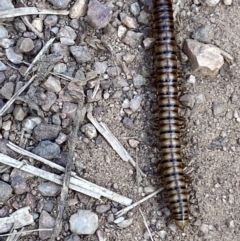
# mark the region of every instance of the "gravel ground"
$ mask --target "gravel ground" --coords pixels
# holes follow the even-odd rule
[[[78,99],[93,107],[93,115],[99,121],[104,122],[133,158],[146,175],[142,180],[136,180],[136,172],[130,163],[126,163],[117,155],[104,138],[86,118],[79,129],[73,169],[78,175],[87,180],[137,201],[163,185],[157,137],[155,136],[157,125],[154,117],[157,109],[153,71],[152,4],[151,0],[129,1],[66,0],[28,1],[19,1],[3,0],[0,4],[0,11],[23,7],[34,7],[61,10],[70,10],[69,15],[32,15],[28,17],[15,17],[4,21],[0,28],[0,108],[36,73],[36,78],[29,86],[0,117],[0,152],[16,159],[26,162],[39,168],[59,175],[60,172],[30,158],[20,156],[6,146],[7,141],[11,141],[22,148],[65,167],[68,150],[67,140],[72,130],[72,121],[76,113]],[[221,2],[214,0],[180,0],[174,7],[176,15],[175,21],[179,51],[179,65],[182,69],[180,101],[184,104],[179,113],[185,118],[185,127],[182,140],[185,169],[189,181],[188,185],[191,220],[183,234],[172,222],[165,191],[145,202],[140,206],[152,235],[155,241],[189,240],[236,241],[240,240],[238,203],[240,186],[239,181],[240,164],[238,158],[240,150],[239,105],[240,92],[239,88],[240,70],[236,67],[240,64],[239,49],[239,3],[228,0]],[[105,198],[98,200],[70,190],[67,205],[63,215],[63,226],[57,240],[72,241],[85,240],[112,241],[151,240],[138,207],[125,214],[123,220],[116,220],[115,213],[124,207]],[[60,197],[61,186],[15,169],[0,165],[0,218],[6,217],[23,207],[29,206],[34,220],[25,230],[52,228],[57,215],[57,207]],[[206,68],[199,64],[194,70],[194,56],[190,56],[187,51],[183,51],[185,39],[194,39],[196,46],[204,46],[210,51],[210,44],[231,55],[234,60],[225,57],[222,66],[215,66],[215,70],[206,73]],[[48,240],[52,232],[46,231],[26,233],[17,240],[27,241]],[[47,41],[54,37],[57,37],[26,77],[24,73]],[[217,62],[214,54],[210,54],[207,60],[209,64]],[[11,227],[0,233],[10,233]],[[4,236],[0,240],[7,240]]]

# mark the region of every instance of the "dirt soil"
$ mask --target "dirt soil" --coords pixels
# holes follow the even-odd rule
[[[184,39],[192,38],[192,34],[201,26],[207,24],[211,26],[213,33],[211,43],[234,57],[234,63],[225,63],[219,74],[213,78],[197,76],[194,85],[186,81],[192,73],[188,63],[182,60],[183,78],[181,79],[183,94],[191,94],[196,99],[198,95],[205,97],[199,104],[196,100],[192,108],[184,107],[180,111],[185,120],[186,127],[183,131],[183,152],[185,168],[188,178],[188,185],[191,220],[184,233],[174,226],[169,215],[168,202],[164,191],[140,205],[154,240],[179,241],[201,241],[206,240],[217,241],[240,241],[240,211],[238,205],[240,194],[240,128],[236,116],[239,111],[240,90],[239,88],[240,72],[238,67],[240,63],[240,28],[239,1],[233,1],[232,5],[227,6],[220,2],[215,7],[204,6],[197,2],[180,0],[179,10],[176,20],[177,39],[180,52]],[[81,177],[128,197],[135,202],[147,195],[147,187],[163,187],[157,137],[155,135],[155,126],[153,110],[157,110],[156,101],[156,90],[154,86],[153,71],[153,49],[145,49],[142,43],[135,49],[125,44],[118,38],[117,27],[113,23],[115,18],[119,18],[119,13],[124,12],[133,18],[137,20],[129,9],[134,0],[126,1],[112,1],[113,9],[113,18],[105,29],[95,30],[83,21],[84,35],[95,36],[100,40],[108,43],[111,48],[111,53],[94,51],[94,58],[88,64],[88,68],[101,58],[107,61],[110,66],[117,65],[121,68],[121,57],[129,53],[135,56],[134,61],[127,65],[130,76],[141,74],[147,79],[146,84],[139,88],[135,88],[130,77],[127,81],[129,88],[121,88],[111,85],[106,92],[110,93],[110,98],[100,98],[97,102],[93,102],[94,113],[98,121],[104,122],[133,158],[138,161],[140,167],[146,175],[141,182],[137,184],[135,168],[121,159],[99,133],[97,138],[89,140],[80,132],[74,161],[83,163],[84,169],[79,171]],[[107,213],[99,214],[99,230],[103,231],[108,241],[137,241],[150,240],[138,207],[126,214],[125,218],[133,218],[132,224],[128,227],[120,229],[116,224],[109,222],[109,215],[124,207],[104,198],[100,200],[88,199],[87,203],[81,202],[82,196],[73,191],[69,191],[69,199],[74,199],[80,200],[74,205],[65,208],[63,229],[59,236],[58,240],[63,240],[70,236],[71,232],[68,225],[70,216],[80,209],[89,209],[96,213],[96,206],[102,204],[111,204],[111,209]],[[141,105],[136,112],[122,110],[122,104],[125,99],[131,100],[137,94],[143,97]],[[145,37],[151,37],[150,31],[151,25],[145,26],[139,24],[138,32],[143,32]],[[37,186],[41,179],[36,178],[31,185],[31,189],[39,199],[44,198],[37,192]],[[215,116],[213,112],[213,103],[219,103],[224,110],[221,115]],[[80,241],[94,241],[101,240],[95,235],[81,236]],[[54,203],[54,209],[50,214],[56,218],[58,198],[47,198]],[[139,1],[140,8],[151,15],[153,9],[142,3],[147,1]],[[28,236],[22,237],[18,240],[40,240],[36,232]],[[124,117],[129,117],[133,122],[129,129],[123,123]],[[25,196],[16,196],[10,201],[9,205],[16,200],[21,203]],[[129,140],[134,140],[139,142],[136,148],[131,147]],[[71,19],[67,17],[60,16],[68,25]],[[119,98],[111,98],[117,91],[121,94]],[[38,228],[38,219],[36,219],[34,228]],[[86,117],[84,124],[89,123]],[[121,74],[125,77],[125,73],[121,70]],[[89,87],[85,86],[85,94]],[[51,117],[45,114],[46,119]]]

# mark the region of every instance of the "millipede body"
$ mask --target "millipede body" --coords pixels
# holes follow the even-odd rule
[[[178,227],[183,230],[188,223],[189,218],[188,211],[188,205],[186,183],[183,171],[183,167],[181,151],[180,134],[180,125],[178,92],[177,73],[177,48],[175,39],[173,15],[172,4],[170,0],[154,0],[154,29],[156,41],[155,46],[155,58],[156,78],[156,82],[158,94],[159,118],[159,133],[161,153],[161,158],[163,166],[165,182],[165,187],[168,194],[169,204],[173,219]]]

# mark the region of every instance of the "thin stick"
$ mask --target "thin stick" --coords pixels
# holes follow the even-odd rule
[[[35,29],[29,21],[27,16],[22,16],[21,18],[25,25],[36,35],[41,39],[44,39],[44,37],[43,33],[41,33]]]
[[[79,177],[75,172],[71,172],[72,176],[70,180],[71,184],[75,185],[74,186],[79,188],[78,192],[85,193],[83,194],[99,199],[101,195],[102,196],[126,206],[131,204],[132,200],[126,197],[103,187],[99,186],[84,179]],[[48,160],[38,156],[32,153],[21,148],[10,142],[7,145],[9,148],[20,154],[24,156],[27,156],[34,159],[39,161],[51,167],[61,171],[64,172],[65,168]],[[31,174],[37,175],[39,174],[34,172]],[[18,166],[15,161],[14,167]],[[3,160],[3,163],[8,165],[8,161],[6,164]],[[40,177],[44,178],[44,174]]]
[[[1,107],[0,113],[0,117],[3,116],[3,115],[9,108],[14,102],[17,97],[32,83],[37,76],[38,75],[34,75],[29,81],[14,94],[2,108]]]
[[[151,233],[148,226],[147,222],[143,213],[140,207],[139,210],[143,218],[144,224],[147,229],[148,233],[149,233],[150,237],[151,240],[154,241]]]
[[[55,39],[56,38],[53,38],[49,40],[44,46],[34,59],[24,74],[24,77],[27,75],[34,65],[46,51],[51,44],[52,44]]]
[[[98,122],[92,115],[91,110],[89,110],[87,116],[90,121],[103,136],[117,153],[124,161],[128,162],[128,161],[135,167],[136,167],[136,163],[135,162],[128,152],[126,150],[121,144],[118,140],[111,132],[105,124],[101,122],[99,124]],[[139,168],[139,172],[140,172],[142,176],[146,176],[145,175]]]
[[[83,103],[79,101],[77,110],[75,118],[73,125],[73,128],[70,140],[69,141],[68,146],[69,150],[67,159],[67,163],[64,177],[63,182],[63,186],[61,192],[60,199],[58,207],[58,213],[53,230],[50,240],[50,241],[54,241],[57,237],[60,232],[61,225],[62,221],[63,212],[65,208],[68,194],[70,179],[73,162],[74,153],[76,146],[77,135],[80,123],[84,120],[84,117],[86,113],[86,109],[87,108],[83,107]]]
[[[159,188],[159,189],[152,193],[140,200],[125,208],[119,211],[115,214],[117,218],[120,217],[126,213],[140,204],[151,198],[161,192],[164,188]]]
[[[61,10],[43,9],[39,9],[35,7],[22,7],[20,8],[16,8],[8,10],[2,11],[0,11],[0,19],[5,18],[9,18],[21,16],[43,14],[43,15],[47,14],[60,15],[68,15],[69,13],[69,11],[65,10]]]
[[[30,233],[34,232],[45,231],[52,231],[52,229],[46,229],[48,228],[44,229],[39,229],[29,230],[21,231],[14,233],[4,234],[0,235],[0,237],[11,236],[11,235],[20,234]]]

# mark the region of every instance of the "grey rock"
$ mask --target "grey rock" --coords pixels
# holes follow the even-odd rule
[[[56,78],[50,75],[47,79],[43,84],[42,86],[46,89],[53,92],[57,92],[61,91],[61,85],[59,79]]]
[[[71,8],[70,10],[70,14],[69,14],[71,18],[78,19],[81,17],[85,16],[87,13],[87,9],[88,5],[87,4],[87,0],[77,0]]]
[[[17,52],[21,53],[25,53],[29,52],[34,48],[34,44],[32,39],[28,38],[21,38],[17,43],[16,49],[17,47]]]
[[[118,225],[118,227],[123,228],[125,228],[131,225],[133,221],[133,218],[128,218],[130,219],[126,219],[116,225]]]
[[[85,235],[94,234],[98,228],[98,216],[94,213],[88,210],[80,210],[76,213],[78,214],[73,214],[70,218],[70,228],[71,232],[75,233],[79,235]]]
[[[219,0],[199,0],[201,4],[202,3],[204,5],[211,6],[215,6],[221,1]]]
[[[142,98],[140,95],[138,95],[134,96],[134,97],[130,102],[130,107],[133,112],[137,111],[141,104]]]
[[[121,25],[118,27],[118,36],[121,40],[122,38],[126,33],[127,31],[127,28]]]
[[[70,236],[65,238],[64,241],[81,241],[78,235],[74,234],[70,235]]]
[[[46,93],[46,97],[44,101],[42,101],[42,103],[41,107],[43,111],[49,111],[52,105],[56,102],[57,98],[56,94],[50,91],[47,91]]]
[[[82,63],[90,61],[92,59],[92,55],[87,46],[72,46],[71,45],[70,50],[71,53],[78,63]]]
[[[2,11],[7,10],[14,9],[14,5],[13,5],[11,0],[1,0],[0,3],[0,10]]]
[[[23,107],[20,105],[15,105],[13,112],[13,115],[15,119],[19,121],[23,121],[25,117],[26,117],[28,113],[28,109]]]
[[[32,195],[34,194],[28,193],[27,194],[25,200],[26,200],[26,204],[32,208],[30,209],[33,209],[34,210],[36,206],[36,196]]]
[[[15,86],[13,82],[5,82],[4,85],[0,90],[0,96],[2,96],[4,98],[9,100],[12,96],[13,94],[14,88]]]
[[[0,25],[0,38],[7,38],[8,36],[8,31],[7,30],[4,26]]]
[[[7,146],[8,142],[8,140],[0,139],[0,153],[7,155],[13,158],[17,158],[17,154]]]
[[[59,42],[60,43],[54,43],[51,48],[51,53],[56,54],[62,53],[60,54],[64,57],[63,58],[68,60],[69,54],[68,46],[65,45]]]
[[[167,235],[167,232],[164,230],[162,230],[158,232],[158,234],[163,241],[166,237]]]
[[[43,42],[39,39],[34,42],[34,47],[29,53],[28,51],[28,55],[34,55],[34,56],[38,54],[42,48],[43,44]]]
[[[54,227],[55,221],[54,219],[50,214],[43,210],[41,213],[39,220],[39,228],[40,230],[43,229],[52,229]],[[39,232],[39,237],[41,240],[45,240],[51,237],[52,231],[42,231],[44,230],[40,231]]]
[[[9,216],[9,207],[7,206],[2,206],[4,207],[0,208],[0,218],[5,218],[3,217]]]
[[[230,6],[232,4],[232,0],[225,0],[223,1],[225,5]]]
[[[0,71],[4,71],[8,68],[7,67],[1,60],[0,62]]]
[[[56,15],[47,15],[47,16],[44,20],[44,24],[47,26],[52,27],[56,25],[58,21],[58,16]]]
[[[89,22],[95,29],[99,29],[103,28],[110,22],[112,15],[112,9],[105,4],[103,4],[96,0],[90,0],[88,7],[87,18]]]
[[[72,19],[70,23],[70,26],[75,29],[77,30],[81,30],[81,27],[79,21],[76,19]]]
[[[110,80],[101,80],[101,83],[100,84],[102,89],[107,89],[112,85],[112,81]]]
[[[134,127],[134,125],[132,119],[131,119],[128,117],[124,117],[123,121],[123,125],[127,128],[129,129],[133,129]]]
[[[88,123],[89,124],[86,124],[81,127],[81,131],[90,139],[92,139],[96,137],[97,136],[97,132],[96,129],[92,124]]]
[[[181,96],[179,100],[184,106],[188,107],[193,108],[195,103],[195,96],[190,94],[186,94],[182,96]]]
[[[62,38],[64,37],[60,38],[60,42],[65,45],[70,46],[75,44],[75,41],[71,39],[67,38]]]
[[[141,10],[139,5],[138,2],[135,2],[130,5],[130,9],[131,13],[135,16],[138,16],[140,12],[140,10]]]
[[[8,48],[14,45],[14,40],[12,39],[11,39],[4,38],[0,39],[0,47],[7,49]]]
[[[32,150],[33,153],[47,159],[51,159],[56,158],[60,155],[60,149],[59,145],[56,144],[51,142],[52,141],[45,140],[47,141],[42,141],[33,149]]]
[[[65,9],[69,6],[67,5],[72,1],[70,0],[48,0],[52,5],[59,9]]]
[[[34,177],[34,175],[20,170],[16,168],[14,168],[11,173],[10,176],[12,178],[17,177],[15,176],[20,176],[24,178],[26,180],[28,180]]]
[[[27,131],[31,131],[32,130],[38,125],[41,123],[41,119],[40,117],[36,117],[31,116],[27,117],[27,118],[23,120],[22,124],[22,128]]]
[[[104,213],[108,211],[108,209],[109,211],[111,207],[108,203],[108,205],[98,205],[96,208],[96,212],[99,213]]]
[[[5,80],[6,77],[4,73],[2,72],[0,72],[0,84],[2,84]]]
[[[143,4],[149,7],[153,7],[153,1],[151,0],[140,0]]]
[[[57,63],[54,67],[54,72],[59,73],[63,73],[67,71],[67,65],[64,63]]]
[[[62,113],[65,113],[67,116],[68,117],[72,119],[74,119],[74,118],[76,114],[77,108],[77,104],[69,102],[64,102],[63,104]]]
[[[123,56],[123,60],[128,64],[132,63],[135,57],[136,56],[128,53],[127,54]]]
[[[11,48],[7,48],[6,51],[6,55],[9,61],[10,61],[15,64],[19,64],[21,63],[23,59],[23,55],[20,53],[15,53],[13,48],[9,47]]]
[[[145,11],[141,11],[139,17],[138,16],[138,21],[139,23],[147,25],[149,22],[149,16]]]
[[[194,39],[200,42],[210,44],[211,42],[214,38],[214,31],[212,29],[210,25],[204,25],[200,26],[196,31],[194,31],[192,35],[193,39]]]
[[[46,200],[44,203],[43,209],[48,212],[49,212],[49,213],[53,210],[54,206],[53,202],[50,200]]]
[[[146,79],[141,75],[138,74],[134,76],[133,79],[133,84],[135,88],[141,88],[141,86],[146,85]]]
[[[146,49],[150,49],[153,45],[155,41],[155,39],[153,38],[146,38],[143,40],[144,48]]]
[[[75,40],[77,36],[75,30],[72,28],[68,26],[63,26],[60,30],[57,36],[59,38],[66,38],[70,39]]]
[[[11,179],[11,185],[13,189],[15,194],[23,194],[29,191],[29,188],[26,181],[22,176],[18,175],[19,176],[16,176],[12,178]]]
[[[60,145],[64,143],[67,139],[67,135],[63,133],[60,133],[56,140],[54,141],[59,145]]]
[[[41,183],[43,184],[38,185],[38,189],[42,196],[51,197],[56,197],[60,192],[61,188],[62,187],[52,182],[44,182],[46,183]]]
[[[10,131],[12,123],[10,120],[8,120],[2,123],[2,129],[6,131]]]
[[[27,31],[23,33],[23,37],[29,38],[33,39],[33,40],[37,38],[37,36],[32,32]]]
[[[124,14],[122,17],[120,13],[121,22],[127,27],[131,29],[136,29],[138,25],[135,19],[128,16]]]
[[[98,61],[94,63],[95,72],[98,74],[102,74],[105,73],[105,72],[107,68],[107,61],[102,62],[98,62]]]
[[[120,75],[121,71],[120,67],[116,66],[112,66],[114,67],[109,67],[107,70],[107,72],[110,77],[114,77]]]
[[[19,19],[15,19],[14,22],[14,26],[17,31],[21,33],[24,33],[27,29],[24,23]]]
[[[123,37],[122,41],[126,44],[132,47],[133,48],[139,47],[138,46],[141,42],[143,38],[143,33],[138,33],[131,30],[130,29],[124,37]]]
[[[58,113],[52,116],[52,123],[56,125],[61,125],[61,119],[59,115],[59,113]]]
[[[57,125],[55,125],[44,123],[40,123],[42,124],[37,125],[34,129],[33,135],[34,139],[39,141],[44,140],[54,140],[56,139],[58,135],[61,130],[61,127]]]
[[[225,114],[226,108],[224,104],[222,103],[217,102],[213,102],[212,104],[212,108],[214,116],[223,116]]]
[[[0,203],[3,203],[7,201],[12,195],[12,189],[10,185],[2,181],[0,181]]]
[[[127,80],[120,77],[120,78],[115,79],[113,82],[115,88],[125,87],[129,85],[128,84]]]

